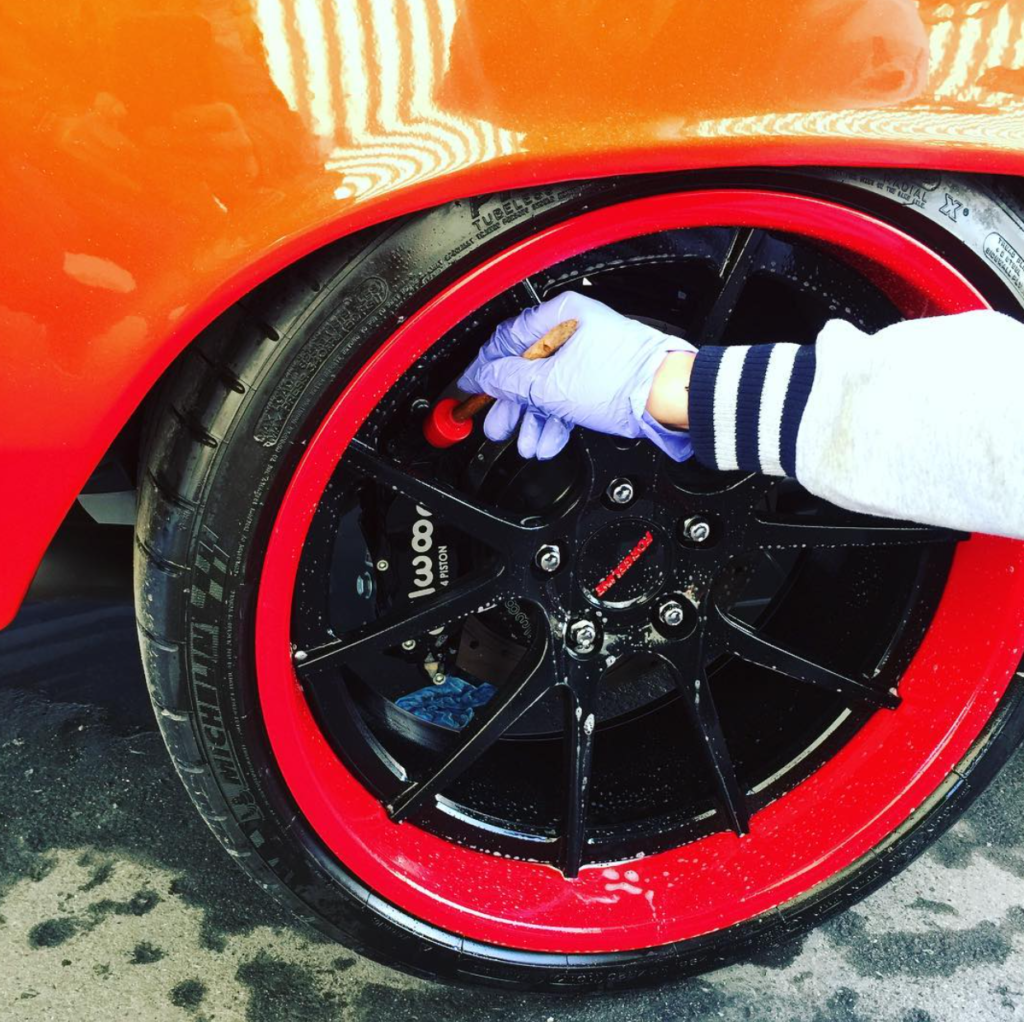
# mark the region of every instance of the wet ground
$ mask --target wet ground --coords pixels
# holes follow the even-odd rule
[[[166,757],[145,697],[129,603],[113,590],[86,600],[52,599],[28,605],[12,628],[0,634],[0,1019],[4,1022],[164,1022],[291,1022],[519,1019],[543,1022],[722,1019],[797,1022],[940,1022],[1024,1019],[1024,755],[1018,755],[995,785],[934,849],[881,891],[791,949],[768,960],[643,992],[576,998],[472,992],[413,981],[325,942],[288,916],[239,872],[194,813]]]

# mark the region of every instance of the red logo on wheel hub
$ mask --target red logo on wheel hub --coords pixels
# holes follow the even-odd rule
[[[654,538],[649,529],[645,534],[611,572],[596,585],[594,591],[598,597],[602,597],[618,580],[622,578],[651,545]]]

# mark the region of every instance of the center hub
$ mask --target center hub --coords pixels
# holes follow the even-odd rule
[[[578,578],[588,600],[599,606],[620,609],[642,604],[653,598],[663,587],[667,573],[668,544],[657,526],[638,518],[625,518],[613,522],[596,531],[584,545],[580,556]]]

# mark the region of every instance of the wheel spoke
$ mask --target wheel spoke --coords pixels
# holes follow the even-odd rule
[[[878,690],[854,678],[841,674],[781,647],[759,635],[742,623],[719,610],[717,615],[724,626],[724,645],[727,652],[749,663],[767,668],[804,683],[838,693],[851,702],[867,703],[879,708],[895,709],[899,704],[899,697],[891,692]]]
[[[479,710],[465,730],[460,734],[442,764],[425,779],[408,785],[388,807],[389,816],[396,821],[404,820],[433,802],[434,798],[458,778],[525,712],[551,687],[552,672],[543,670],[550,652],[550,639],[547,625],[536,627],[533,639],[516,668],[502,687],[483,708]]]
[[[596,690],[581,691],[565,686],[566,723],[566,757],[563,817],[560,856],[562,871],[567,878],[577,877],[583,864],[586,842],[586,826],[592,778],[593,747],[595,727]]]
[[[755,545],[762,547],[858,547],[937,544],[958,542],[968,538],[967,534],[953,530],[919,525],[913,523],[887,519],[866,515],[859,515],[844,520],[822,521],[814,517],[789,516],[758,519],[750,533]]]
[[[379,454],[360,441],[353,440],[346,452],[344,464],[379,484],[393,487],[447,522],[498,550],[509,549],[533,536],[539,536],[546,526],[539,523],[524,524],[463,496],[449,487],[419,476],[385,456]]]
[[[733,831],[740,836],[749,832],[749,811],[745,795],[738,782],[734,764],[728,748],[711,692],[698,642],[681,647],[677,645],[661,651],[662,658],[669,665],[688,716],[699,737],[702,754],[713,778],[717,800],[724,815]]]
[[[535,306],[540,304],[543,300],[531,278],[527,277],[522,280],[518,286],[523,291],[527,298],[528,306]]]
[[[343,659],[393,648],[406,639],[417,637],[477,611],[506,594],[502,589],[504,569],[500,563],[489,569],[481,570],[455,582],[451,587],[421,606],[404,607],[327,643],[304,652],[304,656],[296,661],[296,672],[305,677]]]
[[[756,267],[764,232],[756,229],[742,228],[737,231],[732,245],[720,272],[721,286],[713,303],[694,334],[700,345],[714,345],[719,344],[750,275]]]

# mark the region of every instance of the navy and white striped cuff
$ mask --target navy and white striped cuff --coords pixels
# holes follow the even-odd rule
[[[694,360],[689,389],[689,428],[695,456],[704,465],[721,470],[757,471],[765,474],[795,476],[797,435],[815,373],[815,351],[814,346],[778,343],[752,346],[702,347]]]

